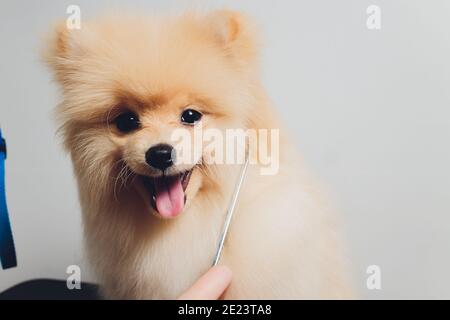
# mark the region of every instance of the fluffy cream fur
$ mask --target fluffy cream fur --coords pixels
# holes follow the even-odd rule
[[[180,126],[179,115],[186,106],[195,105],[204,113],[203,128],[280,128],[258,76],[258,43],[252,24],[238,12],[220,11],[207,14],[186,14],[168,17],[110,16],[90,22],[83,22],[81,30],[67,30],[64,25],[57,26],[49,42],[45,57],[61,87],[62,101],[57,110],[65,146],[71,155],[78,184],[88,256],[97,274],[106,298],[175,298],[192,284],[211,264],[225,213],[239,167],[230,165],[196,165],[187,190],[187,201],[184,211],[175,219],[165,220],[154,215],[138,176],[154,174],[145,163],[144,152],[150,145],[167,141],[172,131]],[[251,165],[221,260],[233,270],[234,278],[224,298],[347,298],[351,296],[339,240],[325,202],[316,187],[303,168],[302,160],[282,129],[280,145],[280,172],[272,176],[260,176],[259,165]],[[110,122],[124,107],[138,112],[143,128],[126,135],[118,133]]]

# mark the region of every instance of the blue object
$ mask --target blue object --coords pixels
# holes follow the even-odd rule
[[[7,154],[6,147],[6,143],[3,137],[0,128],[0,258],[3,270],[17,266],[16,256],[14,243],[8,213],[6,201],[5,178],[5,162]]]

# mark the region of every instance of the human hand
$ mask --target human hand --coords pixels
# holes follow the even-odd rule
[[[219,299],[221,295],[225,292],[231,281],[232,277],[232,272],[228,267],[224,266],[214,266],[206,273],[202,276],[184,293],[177,299],[182,300],[215,300]]]

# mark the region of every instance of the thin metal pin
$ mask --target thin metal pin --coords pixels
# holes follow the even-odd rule
[[[239,177],[227,211],[225,220],[219,240],[216,252],[214,259],[213,266],[215,266],[219,263],[221,256],[224,244],[228,231],[233,215],[234,211],[240,191],[243,184],[249,162],[249,149],[247,144],[246,146],[245,159],[245,163],[242,165]]]

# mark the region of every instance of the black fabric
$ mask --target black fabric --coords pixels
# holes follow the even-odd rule
[[[90,283],[81,283],[81,289],[76,289],[70,290],[67,288],[66,281],[49,279],[37,279],[20,283],[8,289],[0,294],[0,300],[20,300],[24,299],[33,300],[96,300],[100,299],[98,292],[98,286]]]

